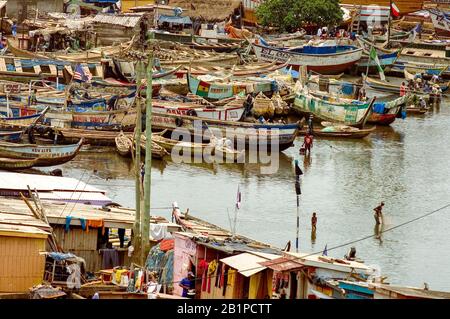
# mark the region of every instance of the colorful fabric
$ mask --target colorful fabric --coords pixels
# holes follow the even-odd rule
[[[386,80],[383,69],[379,60],[375,47],[372,47],[370,52],[370,56],[369,60],[373,60],[376,64],[378,71],[380,75],[380,79],[383,81],[385,81]],[[369,62],[370,64],[370,61]]]
[[[72,219],[72,216],[67,216],[66,218],[65,227],[65,231],[68,232],[70,228],[70,224]]]
[[[102,234],[103,236],[105,232],[104,221],[105,220],[87,220],[86,226],[86,230],[89,231],[89,227],[94,228],[102,228]]]

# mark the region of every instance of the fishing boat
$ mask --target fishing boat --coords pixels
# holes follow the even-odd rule
[[[35,166],[50,166],[59,165],[67,162],[74,158],[79,152],[83,143],[83,137],[77,144],[67,145],[47,145],[25,144],[19,144],[4,142],[0,142],[0,157],[20,159],[38,159],[34,165]]]
[[[241,47],[241,43],[199,43],[194,41],[188,45],[190,47],[197,50],[216,51],[214,52],[228,53],[233,52],[240,48]]]
[[[155,137],[161,136],[161,138],[166,131],[161,131],[163,132],[156,133],[152,133],[151,149],[152,157],[152,158],[157,159],[161,159],[165,156],[169,154],[169,153],[165,148],[161,146],[153,140],[154,135]],[[146,153],[146,142],[147,140],[145,132],[141,134],[141,144],[140,142],[141,148],[141,153],[145,155]],[[134,146],[133,149],[134,151]]]
[[[373,106],[373,110],[368,120],[368,123],[379,125],[389,125],[395,121],[402,109],[402,108],[407,102],[411,95],[407,94],[402,97],[399,97],[393,100],[386,102],[379,101],[375,102]]]
[[[399,94],[400,92],[400,85],[397,85],[382,81],[371,78],[364,75],[363,74],[363,79],[366,85],[373,89],[384,92],[395,93]],[[414,91],[410,91],[410,93],[418,95],[429,95],[427,94],[433,95],[428,92],[425,92],[421,90],[412,90]],[[439,84],[441,91],[444,92],[448,90],[450,83],[450,82],[446,83],[443,83]]]
[[[258,60],[271,62],[275,61],[279,63],[286,63],[294,69],[298,71],[301,66],[307,66],[307,70],[316,72],[322,74],[338,74],[350,69],[355,63],[362,58],[363,49],[352,46],[341,46],[336,44],[327,46],[305,46],[292,49],[272,47],[268,45],[252,43],[252,45]]]
[[[152,113],[152,128],[159,129],[177,130],[178,128],[182,128],[183,132],[187,132],[201,141],[209,141],[212,136],[229,138],[236,145],[238,150],[242,147],[259,147],[266,147],[269,149],[282,151],[292,146],[299,129],[298,123],[288,124],[262,123],[254,123],[213,120],[190,116],[169,114]]]
[[[428,10],[435,30],[435,33],[439,36],[450,37],[450,19],[449,19],[447,14],[444,13],[439,10],[433,9]]]
[[[62,126],[76,128],[98,130],[118,130],[130,131],[135,127],[137,111],[133,108],[131,109],[126,109],[107,111],[83,111],[83,112],[59,110],[50,110],[45,116],[44,123],[48,123],[52,126]]]
[[[132,140],[122,132],[120,132],[115,138],[116,148],[119,154],[123,156],[129,156],[132,150],[133,146]]]
[[[397,50],[396,52],[377,55],[380,63],[380,66],[384,69],[393,66],[397,60],[399,53]],[[369,58],[369,56],[365,55],[356,64],[357,69],[362,70],[366,70],[368,66],[369,73],[370,72],[378,72],[377,69],[378,65],[377,64],[374,60]]]
[[[17,117],[0,117],[0,126],[3,127],[16,126],[20,125],[24,126],[28,126],[36,123],[45,115],[49,108],[47,107],[44,111],[30,115]]]
[[[152,108],[153,112],[160,113],[165,113],[196,116],[202,118],[212,119],[216,120],[235,121],[239,121],[244,113],[245,109],[242,102],[237,106],[226,106],[218,107],[211,104],[207,105],[201,105],[194,103],[188,103],[176,102],[160,100],[153,100],[152,104]]]
[[[17,142],[21,140],[22,138],[23,132],[22,130],[18,131],[15,130],[11,131],[0,131],[0,141],[13,142]]]
[[[406,109],[407,114],[416,115],[422,115],[428,112],[429,109],[428,108],[424,108],[412,106],[408,106]]]
[[[261,92],[269,94],[272,94],[276,86],[276,81],[271,79],[267,79],[255,77],[249,77],[244,80],[232,80],[225,82],[229,78],[210,76],[210,75],[198,77],[195,77],[190,74],[187,74],[189,91],[194,94],[210,100],[220,100],[230,98],[238,94],[257,93]]]
[[[245,154],[245,150],[241,150],[239,151],[234,149],[230,140],[228,144],[226,139],[218,139],[212,136],[209,143],[198,143],[194,142],[173,140],[162,136],[153,134],[152,136],[152,140],[172,154],[176,154],[182,156],[202,157],[221,161],[227,161],[238,162]]]
[[[324,138],[337,138],[356,139],[360,139],[364,138],[374,132],[376,128],[375,126],[369,128],[359,129],[354,127],[343,125],[336,125],[332,124],[320,129],[313,129],[313,136]],[[307,130],[302,130],[301,135],[306,134]]]
[[[268,74],[283,68],[287,66],[287,64],[278,64],[275,62],[261,62],[263,63],[257,62],[259,63],[252,63],[243,65],[227,66],[223,67],[211,65],[194,66],[188,67],[184,67],[176,72],[176,76],[180,77],[184,76],[188,73],[195,76],[210,74],[228,74],[234,77],[249,76],[258,76]]]
[[[152,141],[156,143],[170,153],[176,152],[180,155],[197,156],[202,156],[205,154],[213,154],[214,147],[215,147],[214,143],[199,143],[184,141],[173,140],[168,138],[166,138],[160,135],[152,135]]]
[[[294,101],[293,108],[299,112],[306,115],[312,114],[315,121],[326,121],[354,127],[363,128],[369,117],[372,111],[372,107],[375,99],[369,101],[363,102],[357,100],[347,99],[332,96],[328,96],[320,93],[310,93],[304,89],[298,91]]]
[[[35,166],[38,160],[37,158],[31,159],[27,159],[7,158],[0,158],[0,169],[5,170],[15,170],[31,168],[31,167]]]

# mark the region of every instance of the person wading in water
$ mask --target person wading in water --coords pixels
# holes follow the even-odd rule
[[[375,213],[374,214],[375,219],[377,224],[381,224],[382,222],[383,215],[382,213],[382,209],[384,205],[384,202],[380,202],[382,203],[378,206],[374,208]]]

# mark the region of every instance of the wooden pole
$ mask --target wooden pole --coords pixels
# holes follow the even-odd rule
[[[136,76],[136,112],[137,112],[135,136],[135,148],[136,152],[135,159],[135,203],[136,207],[135,216],[135,221],[133,229],[134,235],[133,241],[133,245],[135,248],[135,252],[140,255],[141,233],[141,227],[140,222],[141,218],[140,214],[141,210],[141,176],[140,172],[141,156],[141,150],[140,143],[141,139],[142,129],[141,117],[142,113],[140,100],[139,93],[141,85],[141,70],[142,62],[139,60],[136,64],[135,70]],[[136,260],[140,260],[142,258],[136,258]]]
[[[392,0],[390,0],[389,10],[388,25],[387,43],[388,47],[389,46],[391,33],[391,21],[392,5]]]
[[[150,217],[151,188],[151,176],[152,154],[152,128],[151,124],[152,118],[152,86],[153,64],[153,51],[151,50],[148,57],[147,72],[146,105],[146,134],[145,165],[144,188],[144,210],[142,216],[142,252],[143,262],[140,264],[145,264],[145,257],[147,256],[149,249]]]

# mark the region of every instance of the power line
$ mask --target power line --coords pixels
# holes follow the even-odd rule
[[[387,229],[380,231],[379,234],[388,232],[409,224],[443,210],[450,207],[450,203],[445,205],[430,212],[407,221]],[[355,240],[354,240],[328,248],[327,249],[328,251],[337,249],[369,239],[379,235],[371,234],[373,235],[368,235]],[[289,260],[291,261],[300,261],[304,258],[320,254],[324,251],[320,251],[318,252],[311,253],[295,258]],[[256,267],[248,268],[240,271],[240,272],[247,271],[258,270],[263,266],[258,266]],[[182,282],[180,281],[173,281],[169,283],[163,283],[165,284],[174,284]],[[281,262],[276,262],[271,265],[276,265],[284,263],[284,261],[279,261]],[[196,277],[192,280],[197,281],[203,279],[200,277]],[[208,278],[214,278],[219,275],[213,275]]]

